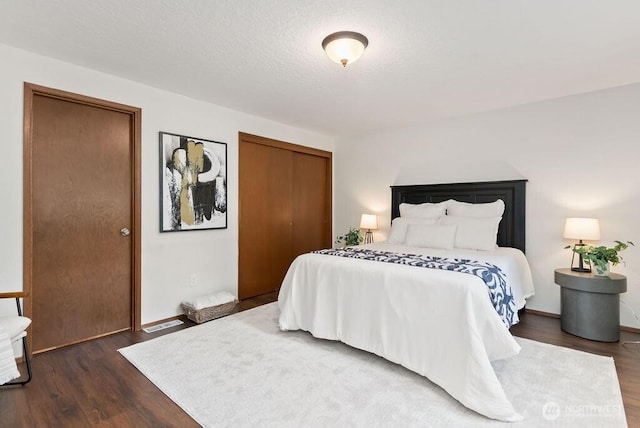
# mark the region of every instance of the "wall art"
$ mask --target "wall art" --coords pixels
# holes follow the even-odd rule
[[[160,132],[161,182],[161,223],[161,232],[214,229],[227,228],[227,145],[224,143],[164,132]]]

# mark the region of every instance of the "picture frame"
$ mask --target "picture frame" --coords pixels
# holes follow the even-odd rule
[[[227,229],[227,144],[225,143],[167,132],[159,132],[160,156],[160,232],[170,232],[215,229]]]

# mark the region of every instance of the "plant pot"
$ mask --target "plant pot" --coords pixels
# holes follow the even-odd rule
[[[607,263],[604,265],[599,265],[594,263],[593,265],[593,269],[594,275],[599,276],[608,277],[610,272],[610,265],[611,264]]]

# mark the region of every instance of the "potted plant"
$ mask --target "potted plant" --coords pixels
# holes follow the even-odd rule
[[[335,242],[336,244],[340,244],[344,242],[344,246],[355,246],[361,244],[363,241],[363,236],[360,230],[355,228],[350,228],[348,232],[344,235],[338,236]]]
[[[583,260],[587,261],[594,266],[596,275],[603,276],[608,276],[610,264],[614,266],[622,262],[623,264],[623,259],[619,254],[622,250],[627,249],[629,245],[634,246],[633,242],[629,241],[624,242],[620,241],[613,241],[617,244],[613,247],[585,245],[581,246],[574,246],[571,250],[582,256]],[[569,246],[564,248],[569,248]]]

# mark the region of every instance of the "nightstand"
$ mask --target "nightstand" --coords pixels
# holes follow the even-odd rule
[[[591,273],[574,272],[567,268],[555,269],[555,283],[561,287],[561,328],[568,333],[591,340],[606,342],[614,342],[619,340],[620,322],[620,315],[619,294],[627,291],[626,277],[620,274],[610,273],[608,277],[595,276]]]

